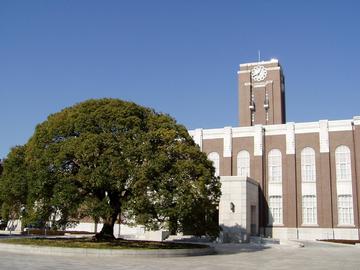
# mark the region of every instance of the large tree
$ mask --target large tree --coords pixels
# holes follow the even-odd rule
[[[6,159],[4,161],[2,165],[2,173],[0,173],[0,197],[1,215],[2,223],[6,224],[8,219],[18,219],[21,217],[22,213],[25,208],[27,197],[27,183],[28,185],[27,177],[28,171],[25,164],[25,146],[18,146],[13,148],[12,148]]]
[[[220,180],[214,176],[214,168],[189,135],[185,127],[176,123],[174,119],[169,116],[135,104],[115,99],[88,100],[49,116],[46,121],[37,126],[34,134],[24,148],[23,167],[26,177],[18,175],[17,180],[26,181],[26,204],[23,218],[27,222],[51,220],[54,227],[64,227],[88,215],[104,225],[97,238],[113,237],[113,227],[119,216],[125,217],[128,222],[145,225],[149,229],[167,228],[174,232],[193,228],[196,234],[217,234],[217,224],[214,218],[220,194]],[[7,164],[5,161],[4,165],[5,173]]]

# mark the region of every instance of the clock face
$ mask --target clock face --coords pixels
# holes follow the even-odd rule
[[[255,67],[254,67],[251,72],[252,79],[255,81],[261,81],[265,79],[267,75],[267,71],[265,67],[260,65]]]

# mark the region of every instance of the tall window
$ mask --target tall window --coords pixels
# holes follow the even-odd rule
[[[245,177],[250,176],[250,156],[248,151],[244,150],[243,150],[239,152],[237,156],[237,175],[239,176],[243,176]]]
[[[351,162],[351,154],[350,149],[346,146],[342,145],[337,147],[335,151],[336,175],[337,198],[338,216],[338,225],[353,225],[354,223],[353,203],[352,190],[352,185]]]
[[[282,200],[282,196],[276,195],[271,195],[273,196],[269,196],[269,204],[270,218],[269,223],[274,225],[283,223],[283,217]]]
[[[315,152],[312,148],[308,147],[307,147],[302,150],[301,155],[301,166],[302,182],[315,182],[316,180],[316,176],[315,157]]]
[[[283,221],[283,210],[282,187],[282,156],[280,150],[274,149],[269,152],[268,157],[268,185],[269,207],[269,225],[282,225]]]
[[[353,204],[352,195],[338,195],[338,208],[339,224],[344,225],[352,224],[354,223],[353,216]]]
[[[317,224],[317,210],[316,203],[317,205],[316,196],[314,195],[303,195],[302,198],[302,218],[303,224]]]
[[[305,225],[312,225],[317,224],[317,208],[316,185],[316,170],[315,151],[309,147],[305,147],[301,152],[301,164],[302,194],[302,223]]]
[[[220,175],[220,158],[218,153],[216,152],[212,152],[208,154],[208,159],[212,161],[213,163],[213,165],[215,169],[215,175],[218,176]]]
[[[341,146],[337,147],[335,152],[336,166],[336,177],[337,181],[340,181],[351,182],[351,160],[350,149],[346,146]]]
[[[281,183],[282,181],[282,158],[280,150],[276,149],[274,149],[269,152],[268,157],[269,183]]]

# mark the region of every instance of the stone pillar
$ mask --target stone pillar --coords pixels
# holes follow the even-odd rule
[[[199,145],[201,151],[202,151],[202,147],[203,135],[203,129],[199,128],[201,129],[196,129],[195,131],[194,138],[194,142],[198,145]]]
[[[230,127],[224,127],[223,149],[223,158],[224,156],[223,165],[223,174],[221,175],[230,176],[232,175],[232,128]]]

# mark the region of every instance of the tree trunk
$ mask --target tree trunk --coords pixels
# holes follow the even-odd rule
[[[105,220],[102,228],[100,232],[95,235],[95,239],[98,240],[110,240],[115,239],[113,232],[113,228],[114,224],[113,222],[105,222]]]
[[[119,211],[115,211],[112,216],[106,219],[103,219],[103,226],[100,232],[95,234],[95,240],[111,240],[115,239],[114,234],[114,230],[113,230],[115,222],[116,222]]]
[[[115,222],[117,221],[118,216],[120,213],[120,205],[119,198],[116,194],[112,194],[112,197],[111,195],[109,196],[110,200],[109,204],[113,211],[112,215],[103,219],[103,226],[100,232],[95,234],[94,238],[96,239],[94,240],[103,240],[107,241],[115,239],[114,234],[114,230],[113,230]]]

